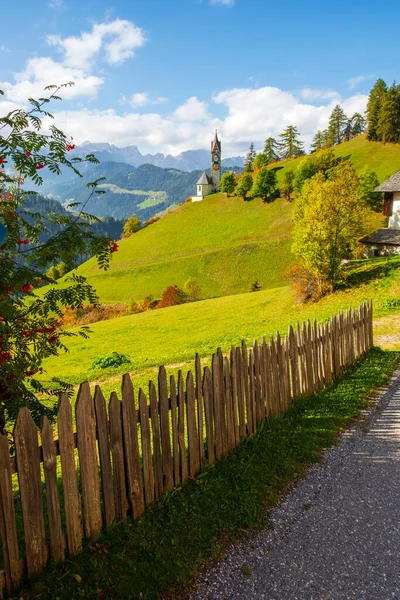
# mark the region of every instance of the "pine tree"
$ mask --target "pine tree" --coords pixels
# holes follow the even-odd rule
[[[348,120],[341,106],[340,105],[336,105],[332,112],[329,120],[328,133],[332,145],[338,145],[343,141],[345,129],[348,122]]]
[[[265,142],[264,153],[266,157],[266,160],[265,165],[278,161],[280,159],[279,154],[279,149],[278,144],[275,139],[276,138],[269,137]]]
[[[252,172],[253,170],[253,164],[257,154],[254,147],[254,143],[252,142],[250,146],[249,151],[246,156],[245,161],[245,171],[248,172]]]
[[[372,140],[375,141],[379,139],[377,130],[381,107],[385,96],[387,92],[387,85],[383,79],[378,79],[370,93],[367,108],[367,125],[368,129],[367,136],[368,140]]]
[[[354,137],[361,134],[366,130],[367,124],[366,118],[362,115],[360,113],[356,112],[357,113],[354,113],[351,119],[351,136]]]
[[[311,152],[315,152],[319,150],[324,148],[325,142],[325,136],[323,131],[318,130],[316,134],[314,136],[313,141],[311,147]]]
[[[289,125],[280,136],[281,141],[278,146],[279,146],[280,156],[283,160],[300,156],[304,155],[304,142],[299,140],[300,133],[295,126]]]
[[[378,124],[376,130],[378,139],[384,142],[391,142],[396,143],[400,141],[400,91],[399,86],[394,83],[387,91],[384,97],[380,108]]]

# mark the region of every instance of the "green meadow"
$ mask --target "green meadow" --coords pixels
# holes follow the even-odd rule
[[[254,338],[273,335],[276,331],[285,334],[289,325],[306,319],[322,321],[339,311],[358,304],[369,297],[373,299],[376,317],[386,318],[396,311],[396,303],[400,297],[400,257],[354,261],[348,268],[348,278],[342,289],[316,303],[301,305],[297,304],[290,287],[284,286],[258,292],[234,295],[166,308],[94,323],[91,327],[92,333],[88,339],[72,338],[68,340],[69,352],[47,360],[44,365],[48,376],[57,376],[74,385],[86,380],[100,382],[106,393],[119,388],[121,373],[128,371],[133,372],[136,384],[146,388],[148,380],[156,376],[157,367],[162,364],[170,366],[169,373],[175,372],[180,368],[187,368],[192,362],[197,352],[202,359],[209,359],[218,346],[227,352],[232,344],[239,344],[243,338],[250,344]],[[131,364],[109,369],[91,369],[91,365],[96,358],[110,354],[114,351],[125,354],[131,359]],[[390,337],[392,325],[388,321],[382,334]],[[395,350],[397,341],[391,345]]]

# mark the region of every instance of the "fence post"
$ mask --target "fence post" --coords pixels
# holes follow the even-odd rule
[[[11,595],[18,587],[20,576],[18,547],[13,495],[8,438],[4,435],[0,435],[0,531],[2,542],[4,566],[7,592]]]

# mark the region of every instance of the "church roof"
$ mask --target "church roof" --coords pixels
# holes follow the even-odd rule
[[[377,245],[381,244],[386,245],[400,246],[400,229],[382,228],[365,237],[360,240],[361,243],[369,245]]]
[[[217,131],[216,129],[214,140],[213,140],[211,145],[212,149],[213,149],[216,145],[220,151],[221,149],[221,143],[218,139]]]
[[[203,173],[197,182],[197,185],[206,184],[211,184],[213,183],[211,178],[209,177],[205,171]]]
[[[374,190],[376,192],[400,192],[400,171],[398,171]]]

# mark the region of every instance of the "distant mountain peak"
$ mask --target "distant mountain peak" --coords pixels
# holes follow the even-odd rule
[[[175,156],[169,154],[165,155],[161,153],[143,155],[135,144],[124,147],[118,147],[112,144],[106,142],[102,143],[93,143],[87,140],[74,150],[76,156],[83,156],[89,152],[94,153],[100,161],[109,161],[122,162],[136,167],[146,164],[151,164],[163,168],[174,168],[188,172],[196,170],[203,170],[210,167],[210,154],[208,150],[201,149],[184,151]],[[223,167],[244,166],[244,158],[239,156],[230,158],[223,159],[222,164]]]

